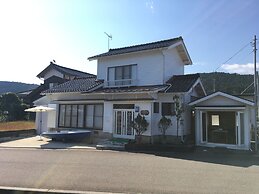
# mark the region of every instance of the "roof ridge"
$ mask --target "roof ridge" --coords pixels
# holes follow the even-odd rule
[[[134,45],[130,46],[123,47],[119,48],[109,49],[109,51],[104,53],[89,57],[88,56],[88,60],[97,59],[95,58],[110,56],[124,54],[135,52],[157,49],[171,46],[173,44],[183,40],[182,36],[179,36],[179,37],[163,40],[147,43]]]
[[[122,49],[126,49],[134,47],[143,46],[155,44],[166,42],[170,41],[174,41],[178,39],[181,40],[183,40],[182,36],[179,36],[179,37],[168,39],[157,41],[155,41],[148,43],[137,44],[135,45],[122,47],[111,49],[110,48],[108,52],[117,50]]]
[[[70,70],[82,73],[90,75],[96,76],[96,75],[86,72],[79,70],[74,69],[62,66],[55,63],[51,62],[51,66],[52,65],[62,68],[69,70]]]
[[[171,77],[186,77],[199,76],[200,78],[200,73],[193,73],[195,74],[190,74],[178,75],[174,75]]]

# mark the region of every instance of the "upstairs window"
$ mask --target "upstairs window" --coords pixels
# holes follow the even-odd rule
[[[125,65],[127,66],[123,66],[109,67],[108,70],[108,81],[107,85],[110,86],[119,86],[128,85],[132,85],[134,80],[136,77],[136,65]]]

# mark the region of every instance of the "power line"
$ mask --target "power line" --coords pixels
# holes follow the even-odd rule
[[[245,45],[235,53],[229,58],[225,61],[223,63],[222,62],[220,66],[215,69],[214,73],[216,73],[216,71],[229,61],[232,59],[242,51],[249,45],[252,43],[250,42]],[[215,93],[216,89],[216,80],[214,76],[213,81],[213,90]],[[249,54],[251,54],[250,52]]]
[[[215,72],[225,64],[233,58],[242,51],[249,45],[252,43],[250,42],[244,46],[235,53],[229,58],[225,61],[222,63],[221,64],[218,68],[215,69]]]

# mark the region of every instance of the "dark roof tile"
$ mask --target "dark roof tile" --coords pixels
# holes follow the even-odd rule
[[[100,88],[94,91],[94,93],[134,93],[147,92],[158,91],[166,89],[169,86],[165,85],[153,85],[151,86],[135,86],[127,87],[111,88]]]
[[[88,58],[88,60],[91,60],[96,59],[100,57],[110,56],[115,55],[123,54],[135,52],[147,50],[157,49],[160,48],[167,47],[171,46],[171,45],[183,40],[182,37],[178,37],[176,38],[165,40],[149,43],[137,45],[126,47],[118,48],[114,49],[110,49],[108,52],[93,56]]]
[[[79,92],[86,92],[95,88],[99,86],[104,82],[102,81],[96,80],[96,78],[83,78],[79,79],[75,79],[70,81],[68,81],[64,83],[47,90],[43,92],[44,94],[49,93],[62,93]]]
[[[175,75],[169,79],[166,83],[171,85],[167,90],[166,92],[176,93],[180,92],[178,93],[184,92],[188,92],[196,81],[200,76],[199,74],[188,74],[186,75]]]

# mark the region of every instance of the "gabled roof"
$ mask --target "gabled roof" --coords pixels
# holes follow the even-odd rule
[[[232,100],[237,101],[241,103],[248,104],[246,105],[254,106],[254,102],[235,96],[219,91],[217,92],[216,92],[202,98],[201,98],[189,103],[189,105],[191,105],[192,106],[205,101],[216,96],[222,96],[228,98]]]
[[[99,86],[104,82],[102,81],[97,81],[95,77],[91,77],[89,78],[85,78],[75,79],[56,86],[43,92],[43,94],[50,93],[62,93],[79,92],[86,92],[95,88]]]
[[[198,74],[189,74],[185,75],[175,75],[170,78],[166,83],[167,84],[171,85],[170,86],[166,91],[166,92],[177,93],[181,93],[188,92],[198,79],[199,79],[200,75]]]
[[[125,54],[129,53],[142,51],[156,49],[162,48],[169,47],[174,44],[179,43],[183,43],[183,39],[180,35],[180,37],[174,38],[171,39],[154,42],[143,44],[136,45],[132,46],[125,47],[113,49],[109,49],[109,51],[108,52],[93,56],[88,58],[88,60],[92,60],[97,59],[101,57],[111,56],[116,55]],[[184,50],[188,56],[191,65],[191,60],[187,51],[185,48],[180,49],[179,47],[179,53],[180,51]]]
[[[71,76],[74,76],[78,78],[84,78],[93,77],[97,76],[89,73],[84,72],[69,68],[58,65],[52,62],[49,63],[51,64],[47,67],[41,72],[36,76],[39,78],[43,78],[44,76],[49,70],[54,69],[62,73],[63,74]]]

